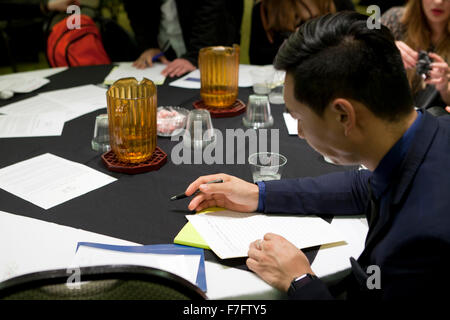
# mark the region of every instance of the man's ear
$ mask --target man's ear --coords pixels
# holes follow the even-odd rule
[[[356,124],[356,114],[354,105],[347,99],[339,98],[332,101],[330,105],[330,111],[332,112],[333,116],[339,124],[343,127],[345,136],[348,136],[353,128],[355,128]]]

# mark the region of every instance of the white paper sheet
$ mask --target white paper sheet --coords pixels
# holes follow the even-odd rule
[[[6,105],[0,109],[0,113],[7,114],[31,114],[54,113],[64,113],[64,121],[69,121],[83,115],[106,107],[106,89],[93,85],[85,85],[66,89],[58,90],[46,92],[30,98]]]
[[[335,228],[339,230],[341,234],[345,234],[347,245],[343,246],[321,246],[311,266],[315,274],[319,277],[323,277],[330,276],[330,274],[340,272],[345,270],[351,268],[350,257],[357,259],[363,251],[365,246],[365,241],[368,230],[367,218],[360,216],[335,216],[332,221],[331,225]]]
[[[222,259],[247,256],[249,246],[254,240],[262,239],[266,233],[273,233],[281,235],[300,249],[330,243],[345,241],[345,237],[342,235],[328,223],[319,217],[309,216],[297,216],[267,215],[247,213],[240,213],[227,210],[196,215],[186,215],[187,218],[213,251]]]
[[[17,214],[8,213],[0,211],[0,250],[1,254],[0,265],[0,282],[12,277],[28,273],[56,269],[64,269],[68,268],[73,260],[76,250],[78,242],[92,242],[116,245],[132,246],[139,244],[110,237],[96,233],[22,216]]]
[[[144,77],[148,79],[153,81],[157,85],[162,85],[164,82],[166,77],[160,73],[166,68],[166,65],[162,63],[153,63],[153,66],[145,69],[138,69],[133,66],[131,62],[121,62],[118,66],[113,68],[107,76],[104,81],[105,84],[113,84],[117,80],[121,78],[134,77],[139,81],[143,79]]]
[[[47,113],[63,113],[65,118],[69,116],[70,110],[64,108],[64,106],[59,103],[47,99],[40,95],[9,104],[5,106],[0,108],[0,113],[11,115],[21,115],[25,114],[30,115],[37,115]]]
[[[62,105],[67,115],[66,121],[68,121],[83,115],[106,107],[107,103],[106,94],[107,89],[92,85],[85,85],[66,89],[51,91],[40,94],[40,96],[55,103]]]
[[[187,74],[179,79],[172,82],[168,85],[172,86],[191,89],[200,89],[201,85],[200,80],[200,71],[197,69]],[[250,87],[254,84],[250,75],[250,71],[257,68],[261,68],[261,66],[250,65],[240,64],[239,67],[239,82],[238,87]],[[263,67],[269,67],[268,65]]]
[[[176,80],[171,82],[169,85],[171,86],[190,89],[200,89],[201,86],[200,81],[200,71],[197,69]]]
[[[289,113],[284,112],[283,115],[285,122],[286,127],[289,135],[298,135],[298,125],[297,120],[292,117]]]
[[[42,155],[20,162],[4,168],[0,169],[0,188],[36,205],[44,209],[48,209],[118,180],[114,178],[97,171],[84,165],[61,158],[51,154],[47,153]]]
[[[0,115],[0,138],[30,137],[51,136],[60,136],[62,133],[64,125],[64,117],[61,113],[53,114],[46,113],[48,114],[28,115]]]
[[[79,267],[105,265],[116,264],[146,266],[165,270],[186,279],[195,285],[197,276],[200,259],[200,255],[178,255],[166,254],[144,253],[124,252],[108,250],[84,246],[80,246],[71,265],[73,267]]]
[[[0,80],[11,78],[20,77],[33,77],[46,78],[55,74],[59,73],[68,69],[68,67],[60,67],[56,68],[53,68],[41,69],[29,71],[15,73],[7,74],[0,76]]]
[[[38,77],[22,76],[15,76],[17,77],[0,78],[0,91],[7,90],[18,93],[28,93],[40,88],[50,82],[50,80],[43,78]]]

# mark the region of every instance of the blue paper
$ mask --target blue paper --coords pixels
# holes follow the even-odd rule
[[[202,291],[206,292],[207,288],[205,270],[204,250],[200,248],[197,248],[174,244],[159,244],[153,245],[133,246],[129,246],[111,245],[98,243],[84,242],[78,242],[76,252],[80,246],[84,246],[108,250],[124,252],[139,253],[147,253],[168,254],[191,255],[200,255],[200,261],[196,280],[196,284]]]

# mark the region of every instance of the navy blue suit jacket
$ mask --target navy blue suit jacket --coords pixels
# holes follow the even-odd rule
[[[357,261],[352,261],[352,273],[346,280],[345,285],[349,298],[364,298],[369,297],[385,299],[402,298],[429,298],[440,297],[441,292],[448,292],[450,285],[450,122],[450,116],[437,118],[425,113],[415,135],[411,146],[398,171],[395,172],[389,185],[390,197],[384,211],[380,213],[378,221],[370,226],[364,251]],[[334,173],[314,178],[291,179],[266,182],[265,213],[278,212],[297,214],[326,214],[343,215],[362,214],[366,212],[369,202],[368,181],[372,173],[367,170]],[[307,299],[333,298],[320,280],[314,280],[306,286],[299,289],[292,298]],[[365,273],[369,265],[377,265],[381,272],[381,289],[369,289],[366,284],[369,274]]]

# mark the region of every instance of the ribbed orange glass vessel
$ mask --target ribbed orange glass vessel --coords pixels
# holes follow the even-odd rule
[[[234,103],[238,94],[239,57],[239,46],[235,45],[232,47],[227,47],[219,46],[202,48],[199,53],[199,64],[201,83],[201,89],[200,93],[202,98],[206,105],[219,108],[224,108],[228,107]]]
[[[124,78],[116,81],[107,91],[107,104],[109,125],[110,141],[110,145],[112,150],[120,161],[131,163],[139,163],[148,160],[156,148],[157,132],[156,112],[157,108],[157,92],[156,87],[152,81],[145,78],[140,82],[133,78]]]

